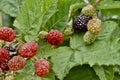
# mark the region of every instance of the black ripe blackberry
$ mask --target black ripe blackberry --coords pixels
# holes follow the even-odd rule
[[[10,52],[16,52],[16,49],[11,46],[5,46],[4,48],[8,50]]]
[[[82,14],[80,14],[74,19],[73,24],[73,28],[75,32],[86,32],[87,30],[87,22],[91,19],[93,18],[90,16],[86,16]]]

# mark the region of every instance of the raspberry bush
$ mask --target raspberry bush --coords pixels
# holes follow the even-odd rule
[[[120,0],[0,0],[0,80],[58,80],[120,80],[120,22]]]

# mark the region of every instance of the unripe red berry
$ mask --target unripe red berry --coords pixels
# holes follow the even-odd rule
[[[8,50],[7,50],[4,48],[0,48],[0,63],[7,61],[9,58],[9,54]]]
[[[8,59],[7,61],[0,63],[0,67],[3,71],[8,70],[9,70],[8,63]]]
[[[0,39],[6,41],[10,42],[14,40],[16,35],[15,31],[11,28],[7,27],[1,27],[0,30]]]
[[[50,43],[52,45],[58,45],[62,44],[64,40],[64,36],[60,31],[56,30],[52,30],[47,34],[46,38],[49,44]]]
[[[42,58],[40,59],[36,61],[35,61],[34,65],[35,69],[35,73],[39,76],[41,77],[45,76],[49,73],[50,67],[50,65],[48,61]]]
[[[14,71],[19,70],[23,68],[25,64],[25,59],[22,57],[18,56],[14,56],[13,58],[8,61],[8,66],[11,71]]]
[[[31,58],[36,55],[38,49],[38,45],[35,41],[32,41],[28,42],[22,45],[19,49],[19,54],[23,57],[27,58]]]

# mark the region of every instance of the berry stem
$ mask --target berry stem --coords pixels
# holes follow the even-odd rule
[[[31,58],[32,62],[33,62],[37,60],[38,60],[37,56],[33,56],[35,57]]]
[[[9,80],[7,79],[12,80],[15,78],[15,72],[13,71],[11,71],[7,73],[4,80]]]
[[[33,62],[37,59],[34,58],[29,59]]]
[[[37,60],[38,60],[37,56],[34,56],[34,59]]]
[[[102,0],[96,0],[93,4],[93,6],[95,6]]]
[[[0,28],[2,25],[2,12],[0,12]]]
[[[87,4],[91,3],[89,1],[89,0],[82,0]]]
[[[50,46],[54,49],[56,48],[56,45],[54,45]]]
[[[96,13],[93,13],[95,14],[91,17],[94,18],[98,18]]]

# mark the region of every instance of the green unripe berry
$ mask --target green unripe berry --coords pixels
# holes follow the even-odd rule
[[[102,24],[100,19],[99,19],[96,17],[88,21],[87,26],[88,31],[89,31],[94,34],[96,35],[99,34],[102,28],[101,25]]]
[[[93,16],[95,12],[95,8],[90,4],[89,4],[84,7],[82,9],[81,13],[87,16]]]
[[[96,35],[95,35],[89,31],[88,31],[84,34],[83,39],[86,44],[90,44],[94,42],[96,38]]]

